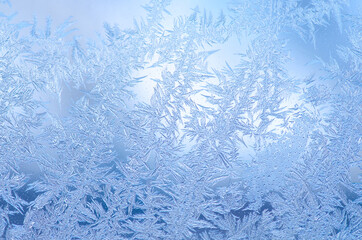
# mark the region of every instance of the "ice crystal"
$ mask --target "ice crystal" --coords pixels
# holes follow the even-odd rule
[[[0,239],[8,239],[285,239],[360,239],[362,235],[361,180],[351,178],[351,169],[361,170],[361,50],[361,17],[347,12],[349,0],[232,1],[227,12],[221,12],[217,18],[195,7],[188,16],[175,16],[168,10],[172,2],[167,0],[152,0],[142,8],[148,13],[145,19],[135,21],[133,29],[121,29],[118,25],[104,24],[105,37],[86,44],[76,36],[71,40],[72,18],[57,27],[49,19],[44,28],[38,26],[36,18],[31,22],[16,22],[11,15],[1,12],[0,27]],[[294,62],[292,41],[302,42],[308,51],[315,51],[325,40],[317,33],[326,27],[335,28],[344,42],[332,49],[330,60],[316,56],[319,68],[308,78],[292,76],[290,62]],[[233,38],[239,40],[234,52],[240,57],[237,64],[226,63],[216,67],[210,59],[229,43]],[[155,87],[149,101],[138,100],[137,88],[143,84]],[[1,8],[9,8],[9,1],[1,1]],[[173,20],[173,25],[167,26],[164,19]]]

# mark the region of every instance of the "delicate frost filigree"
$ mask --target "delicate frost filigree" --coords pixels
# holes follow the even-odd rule
[[[174,17],[168,10],[171,0],[153,0],[144,6],[148,17],[135,23],[133,28],[124,30],[117,26],[104,25],[105,35],[100,41],[84,44],[77,36],[70,40],[72,20],[68,19],[56,29],[48,19],[45,29],[39,29],[35,18],[32,23],[15,23],[11,16],[0,13],[0,239],[263,239],[361,239],[361,183],[351,180],[351,169],[360,169],[361,117],[361,36],[360,17],[346,14],[347,0],[325,1],[234,1],[217,18],[195,7],[189,16]],[[317,31],[334,24],[346,41],[331,54],[334,58],[317,60],[323,68],[307,79],[291,77],[291,48],[287,41],[302,40],[312,49],[322,41]],[[238,63],[210,67],[210,58],[232,38],[239,39]],[[139,101],[135,88],[145,83],[155,87],[149,101]],[[164,19],[175,20],[171,27],[164,27]]]

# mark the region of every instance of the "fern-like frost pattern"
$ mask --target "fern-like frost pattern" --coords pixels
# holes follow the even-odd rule
[[[195,6],[186,16],[176,16],[171,12],[172,0],[152,0],[143,7],[147,15],[143,20],[135,20],[134,27],[126,29],[110,24],[104,24],[104,35],[88,44],[73,35],[73,19],[69,18],[57,27],[49,19],[44,27],[38,26],[36,21],[20,22],[10,14],[0,13],[0,239],[18,240],[47,239],[198,239],[202,240],[285,239],[362,239],[361,161],[362,51],[362,35],[361,14],[349,14],[349,7],[359,1],[337,0],[289,0],[235,0],[230,2],[227,11],[215,16]],[[326,41],[318,32],[333,31],[344,41],[329,50],[329,58],[318,54],[318,50]],[[222,58],[220,51],[234,41],[238,63],[231,63],[226,56],[222,65],[217,65],[210,59]],[[316,55],[307,63],[297,62],[292,42],[297,42]],[[141,100],[139,89],[146,85],[153,87],[150,99]],[[292,64],[313,70],[309,76],[294,74]],[[1,9],[8,9],[12,4],[8,1],[0,1]]]

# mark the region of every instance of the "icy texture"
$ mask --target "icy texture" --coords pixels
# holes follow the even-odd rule
[[[0,239],[169,239],[362,239],[361,180],[352,176],[351,169],[361,170],[362,42],[362,29],[360,16],[344,14],[349,2],[342,0],[282,1],[252,0],[231,2],[229,13],[214,17],[196,8],[190,16],[173,16],[166,10],[171,1],[153,0],[144,8],[148,14],[146,19],[136,22],[134,28],[125,30],[105,24],[106,40],[85,44],[65,37],[71,30],[71,19],[55,28],[49,19],[46,29],[39,29],[35,23],[16,22],[2,13],[0,27]],[[292,77],[287,64],[292,61],[288,40],[302,39],[309,48],[319,46],[318,30],[335,27],[344,40],[327,61],[318,60],[320,69],[306,79]],[[242,43],[247,38],[248,48],[240,53],[240,60],[237,66],[226,65],[217,69],[209,67],[208,58],[234,36]],[[149,102],[138,101],[134,89],[135,85],[154,81],[154,92]],[[162,25],[164,18],[174,18],[174,25],[170,29]],[[139,74],[146,70],[160,76],[155,78]],[[294,98],[293,105],[287,103]]]

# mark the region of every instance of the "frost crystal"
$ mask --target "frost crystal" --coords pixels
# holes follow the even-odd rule
[[[361,15],[350,13],[349,6],[359,4],[348,0],[293,0],[289,1],[235,0],[217,17],[196,7],[186,16],[175,16],[170,9],[173,2],[166,0],[152,0],[143,7],[147,14],[146,18],[135,22],[132,29],[121,29],[118,25],[104,24],[105,37],[87,44],[76,37],[70,41],[72,18],[57,27],[48,20],[44,29],[38,26],[36,18],[31,22],[17,22],[12,15],[0,12],[0,239],[204,239],[362,239],[361,156],[362,56]],[[239,62],[230,64],[228,57],[220,53],[232,43]],[[139,99],[139,87],[153,86],[152,96],[144,101]],[[300,46],[315,56],[302,63],[297,53]],[[341,41],[329,43],[321,33],[334,32]],[[10,1],[0,1],[0,7],[5,10],[11,6]],[[328,59],[318,50],[328,44]],[[310,76],[303,76],[294,68],[307,69]],[[224,57],[225,63],[217,65],[212,59]]]

